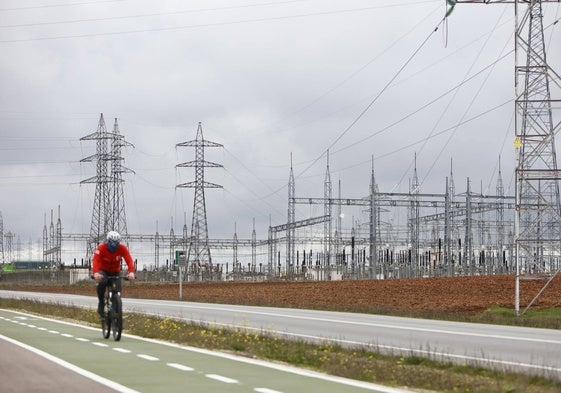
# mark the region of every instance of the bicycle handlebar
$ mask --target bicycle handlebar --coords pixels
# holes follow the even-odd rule
[[[119,274],[117,275],[107,275],[106,277],[107,279],[112,278],[122,278],[127,281],[129,281],[129,278],[125,275],[126,276],[122,276]],[[90,279],[94,279],[94,274],[90,274]]]

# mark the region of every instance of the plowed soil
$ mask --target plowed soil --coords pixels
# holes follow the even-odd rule
[[[481,312],[493,306],[513,308],[515,300],[515,276],[499,275],[449,278],[429,278],[386,280],[278,282],[248,282],[184,283],[182,287],[183,300],[191,301],[251,305],[357,311],[362,312],[441,312],[453,314],[469,314]],[[139,283],[123,283],[123,297],[178,300],[179,295],[179,284],[159,284]],[[547,287],[532,306],[536,308],[561,307],[561,275],[558,275]],[[92,285],[14,287],[12,289],[41,291],[62,292],[95,296],[95,285],[92,281]],[[525,307],[545,285],[546,279],[534,279],[521,279],[520,292],[520,308]]]

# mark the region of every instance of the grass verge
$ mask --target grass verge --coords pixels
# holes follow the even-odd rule
[[[127,314],[125,321],[125,332],[139,336],[170,341],[185,345],[235,353],[241,355],[286,363],[319,371],[338,376],[396,387],[405,386],[411,389],[428,390],[436,392],[452,393],[552,393],[561,391],[561,383],[548,379],[547,376],[539,377],[497,372],[477,367],[440,362],[415,356],[410,357],[381,355],[365,349],[346,349],[328,342],[318,345],[314,345],[301,341],[283,340],[279,338],[253,332],[244,329],[230,330],[210,325],[200,325],[181,322],[173,319],[152,317],[138,314]],[[0,308],[11,308],[53,317],[79,321],[94,325],[99,325],[97,313],[92,310],[24,300],[0,299]]]

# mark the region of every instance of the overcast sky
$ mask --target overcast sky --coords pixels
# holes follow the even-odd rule
[[[79,139],[95,131],[102,112],[110,130],[116,117],[125,139],[135,146],[124,151],[125,165],[136,173],[125,175],[125,194],[129,233],[140,234],[169,233],[172,216],[176,233],[181,231],[185,212],[190,229],[193,189],[176,189],[175,185],[195,180],[193,168],[175,169],[176,164],[194,159],[194,148],[176,148],[175,144],[194,139],[199,121],[206,139],[225,146],[206,150],[206,159],[225,166],[206,170],[204,178],[225,188],[205,190],[210,237],[231,239],[236,224],[239,238],[250,238],[254,218],[258,238],[266,239],[269,222],[276,226],[287,221],[287,187],[292,153],[297,197],[322,197],[328,148],[335,197],[340,179],[343,197],[356,198],[367,196],[373,158],[380,192],[407,191],[416,152],[421,192],[443,193],[452,161],[457,192],[464,192],[468,176],[475,190],[494,195],[500,154],[506,191],[513,195],[514,142],[514,5],[457,5],[445,24],[440,23],[446,10],[444,0],[205,0],[193,1],[167,0],[0,0],[0,204],[5,232],[12,231],[25,243],[41,238],[44,214],[60,205],[64,233],[89,233],[95,185],[79,183],[95,175],[95,165],[78,161],[95,153],[95,143]],[[550,63],[559,70],[560,24],[545,29]],[[296,220],[323,214],[321,206],[298,206]],[[545,6],[545,26],[561,16],[560,4]],[[356,212],[347,212],[344,225],[350,226]]]

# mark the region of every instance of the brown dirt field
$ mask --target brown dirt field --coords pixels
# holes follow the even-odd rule
[[[374,312],[440,312],[454,314],[469,314],[481,312],[493,306],[514,308],[515,286],[515,276],[499,275],[494,276],[459,277],[453,278],[430,278],[387,280],[283,282],[239,282],[185,283],[182,288],[183,300],[190,301],[252,305]],[[152,284],[135,282],[123,284],[123,297],[178,300],[179,284]],[[561,274],[553,280],[534,304],[535,308],[561,307]],[[90,285],[58,286],[10,287],[15,290],[25,290],[63,292],[95,296],[94,282]],[[520,308],[525,307],[544,286],[546,279],[521,279]]]

